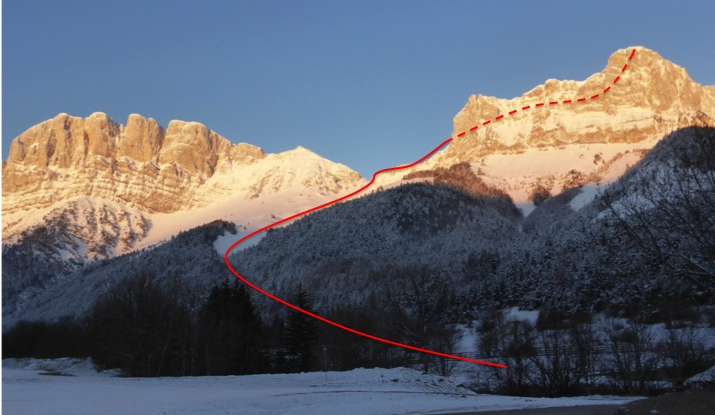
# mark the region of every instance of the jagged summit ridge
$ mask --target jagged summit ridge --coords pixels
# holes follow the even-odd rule
[[[326,202],[360,187],[366,181],[348,167],[325,159],[301,146],[279,154],[267,154],[251,144],[234,144],[198,122],[171,121],[165,129],[154,120],[133,113],[123,126],[101,112],[82,118],[63,114],[28,129],[12,143],[8,160],[3,166],[3,238],[5,242],[46,218],[84,216],[102,226],[99,218],[133,210],[127,223],[161,223],[163,214],[181,215],[157,235],[157,226],[141,226],[117,230],[97,228],[95,240],[124,232],[146,241],[167,237],[186,224],[198,209],[207,209],[200,218],[233,220],[254,227],[267,220]],[[578,185],[594,185],[617,179],[670,131],[693,125],[715,125],[715,87],[696,84],[684,69],[644,47],[621,49],[610,56],[603,70],[581,81],[551,79],[511,100],[473,94],[454,119],[454,141],[427,162],[407,170],[379,175],[374,191],[400,183],[405,178],[430,181],[436,173],[457,167],[462,176],[469,177],[497,194],[507,194],[528,214],[531,203]],[[612,88],[603,97],[582,102],[536,108],[511,114],[464,136],[457,136],[476,124],[541,101],[568,100],[600,92],[609,84]],[[69,206],[69,202],[82,197],[93,197],[91,202]],[[132,243],[117,242],[116,252],[126,252]],[[79,232],[75,236],[90,245],[88,237]]]
[[[639,46],[618,50],[610,56],[603,70],[582,81],[551,79],[516,98],[503,99],[481,95],[471,95],[464,107],[454,118],[453,140],[450,145],[415,170],[445,169],[463,163],[469,163],[484,182],[508,193],[517,203],[525,203],[537,189],[545,189],[554,194],[578,184],[596,183],[617,178],[660,139],[675,130],[690,126],[715,126],[715,87],[701,85],[692,80],[685,69],[665,59],[656,52]],[[481,125],[484,120],[494,120],[488,125]],[[580,97],[588,97],[582,102],[576,101]],[[469,131],[475,125],[480,127],[475,131]],[[540,101],[547,105],[535,107]],[[597,100],[589,98],[599,93]],[[556,100],[559,105],[549,105]],[[506,116],[496,120],[501,113]],[[635,48],[635,55],[628,59]]]
[[[254,170],[267,170],[268,166],[256,167],[261,162],[271,162],[272,158],[258,147],[244,143],[234,144],[199,122],[171,121],[165,130],[154,119],[131,113],[125,126],[119,124],[103,113],[98,112],[84,118],[61,114],[29,129],[14,140],[11,146],[8,159],[3,168],[3,214],[30,209],[45,208],[59,201],[79,196],[95,196],[122,203],[150,212],[169,213],[214,204],[216,195],[232,194],[253,187],[250,197],[257,197],[254,184],[247,181],[247,175],[257,180]],[[358,174],[342,165],[330,162],[305,149],[297,149],[285,153],[281,160],[304,158],[303,153],[313,154],[311,161],[303,166],[307,174],[315,167],[325,174],[312,176],[318,182],[272,179],[286,185],[317,186],[322,192],[335,193],[362,180]],[[280,190],[280,184],[270,187],[274,191]],[[281,172],[273,169],[274,175],[280,176]],[[331,174],[338,176],[340,180],[332,179]]]
[[[518,97],[510,100],[480,95],[471,95],[465,106],[454,118],[454,136],[480,122],[515,109],[519,112],[465,137],[457,139],[442,156],[446,158],[459,153],[472,158],[495,152],[516,152],[529,147],[561,146],[578,143],[639,142],[655,134],[664,135],[675,129],[691,125],[711,125],[715,117],[715,95],[712,90],[694,82],[683,68],[662,58],[657,52],[641,47],[620,49],[611,55],[603,71],[595,74],[583,81],[568,81],[549,80]],[[568,100],[599,93],[609,86],[613,87],[600,99],[534,108],[535,103]],[[636,52],[631,61],[627,59],[633,48]],[[531,105],[531,109],[522,112],[522,107]],[[629,65],[627,71],[621,72],[625,63]],[[620,75],[618,83],[612,83]]]
[[[30,128],[12,142],[7,162],[8,165],[22,164],[26,166],[61,168],[78,167],[96,157],[104,157],[116,160],[126,157],[136,162],[174,163],[188,173],[200,173],[207,178],[213,174],[220,157],[245,162],[261,159],[266,155],[260,148],[244,143],[234,145],[226,139],[199,123],[174,120],[170,122],[167,129],[162,128],[153,118],[145,118],[138,114],[130,114],[126,126],[117,123],[104,113],[96,112],[86,118],[74,117],[64,113]]]

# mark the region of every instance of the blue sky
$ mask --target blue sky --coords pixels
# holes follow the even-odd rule
[[[2,155],[5,160],[10,141],[26,129],[61,112],[83,117],[100,110],[123,124],[131,112],[154,118],[164,127],[172,118],[200,122],[232,141],[253,143],[272,153],[302,146],[369,176],[374,170],[415,160],[451,135],[452,119],[472,93],[514,98],[549,78],[580,80],[603,69],[610,54],[620,48],[642,44],[687,69],[696,82],[715,85],[715,2],[709,1],[407,1],[127,1],[59,1],[3,0],[2,5]]]

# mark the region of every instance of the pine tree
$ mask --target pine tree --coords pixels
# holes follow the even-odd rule
[[[143,272],[120,282],[109,290],[107,294],[96,302],[89,315],[89,328],[93,343],[92,359],[98,364],[107,367],[118,367],[131,376],[171,376],[188,375],[188,362],[190,354],[190,343],[191,321],[188,309],[177,299],[177,293],[166,287],[158,284],[152,274]]]
[[[318,327],[315,319],[301,312],[291,309],[288,315],[284,335],[284,343],[287,354],[286,358],[290,370],[300,372],[305,372],[309,371],[314,367],[316,354],[315,349],[317,343]],[[293,303],[302,309],[308,311],[312,311],[312,305],[308,293],[299,284]]]
[[[210,375],[235,375],[257,373],[265,368],[265,358],[262,343],[263,324],[255,310],[249,292],[237,282],[232,284],[225,281],[220,285],[214,287],[200,312],[199,323],[198,353],[203,373]]]

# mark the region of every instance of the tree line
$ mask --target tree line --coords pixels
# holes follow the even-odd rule
[[[507,369],[488,370],[482,386],[484,391],[526,396],[563,396],[602,393],[617,393],[631,395],[650,395],[664,390],[669,385],[682,385],[683,381],[711,367],[715,360],[715,351],[707,348],[705,334],[698,326],[696,317],[691,321],[673,321],[664,325],[664,330],[660,331],[636,316],[632,318],[606,318],[596,323],[588,315],[567,319],[543,311],[534,325],[526,320],[506,320],[502,312],[496,312],[477,329],[481,333],[477,346],[481,356],[507,364]]]
[[[238,281],[225,281],[212,289],[199,308],[189,309],[179,286],[162,286],[149,274],[141,273],[116,285],[97,301],[84,319],[54,322],[21,322],[3,335],[3,357],[91,357],[98,368],[120,368],[127,377],[170,376],[233,375],[343,370],[361,367],[411,367],[428,372],[448,375],[455,365],[454,361],[385,345],[324,324],[302,313],[286,308],[272,319],[262,318],[249,291]],[[591,314],[565,314],[555,310],[542,309],[535,323],[505,320],[504,312],[495,309],[479,315],[477,358],[507,364],[507,369],[478,368],[475,388],[484,391],[518,395],[558,396],[603,393],[648,394],[655,391],[662,380],[682,381],[715,363],[714,351],[706,349],[704,335],[697,327],[702,315],[682,315],[666,323],[661,336],[641,318],[609,318],[596,325]],[[387,290],[385,303],[359,310],[345,307],[331,310],[326,317],[362,331],[429,349],[455,354],[457,332],[449,322],[455,319],[450,305],[455,303],[454,294],[443,286],[424,268],[394,270],[394,285]],[[290,301],[302,309],[313,311],[310,294],[298,284]]]
[[[263,319],[249,291],[238,281],[226,281],[214,287],[198,308],[193,309],[186,305],[187,293],[177,284],[168,286],[160,284],[149,273],[140,273],[118,283],[97,301],[86,316],[80,319],[62,319],[56,322],[21,321],[3,334],[3,358],[12,357],[54,358],[61,357],[91,357],[98,368],[120,368],[125,375],[135,377],[170,376],[231,375],[302,372],[328,370],[348,370],[359,367],[392,367],[413,365],[428,370],[441,367],[446,370],[445,361],[407,352],[366,339],[320,322],[295,310],[284,308],[271,319]],[[390,307],[374,307],[370,310],[358,310],[346,307],[338,307],[326,313],[326,317],[355,328],[389,338],[401,339],[421,347],[446,349],[455,332],[443,328],[446,324],[444,293],[429,288],[435,285],[424,272],[413,277],[412,290],[390,292]],[[302,309],[313,311],[310,294],[298,284],[290,301]]]

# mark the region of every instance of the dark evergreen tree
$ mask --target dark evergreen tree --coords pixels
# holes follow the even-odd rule
[[[316,364],[316,349],[318,333],[318,327],[315,319],[301,312],[291,309],[287,317],[284,333],[284,341],[288,370],[300,372],[306,372],[312,370]],[[312,311],[312,305],[308,293],[299,285],[295,297],[291,303],[306,311]]]
[[[178,301],[176,291],[159,285],[150,274],[141,273],[136,276],[120,282],[95,304],[90,314],[90,333],[93,340],[92,357],[97,364],[107,367],[116,367],[122,369],[130,376],[178,376],[190,374],[191,338],[191,319],[188,309]]]
[[[263,324],[254,307],[249,292],[238,281],[231,283],[225,281],[220,285],[214,287],[199,314],[199,336],[197,340],[197,350],[200,362],[201,372],[208,375],[235,375],[265,372],[266,362],[263,341]]]
[[[48,323],[41,321],[21,321],[2,334],[2,358],[12,357],[17,358],[25,357],[46,358],[75,357],[90,357],[89,343],[90,339],[87,334],[87,328],[84,321],[64,319],[57,322]]]

